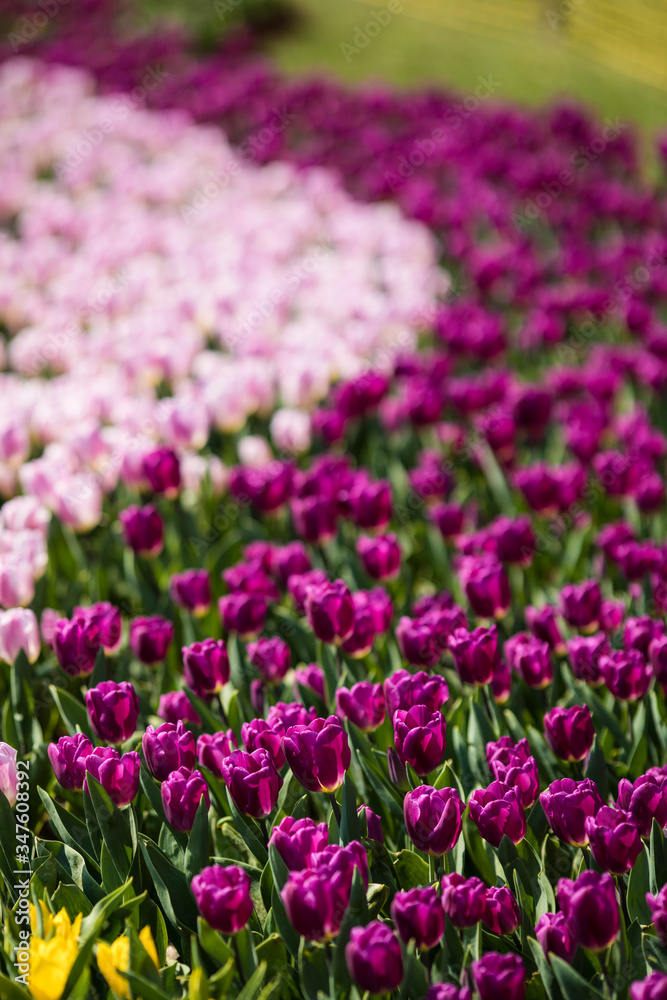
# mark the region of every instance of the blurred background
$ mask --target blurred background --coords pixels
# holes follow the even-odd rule
[[[347,81],[382,80],[404,87],[431,82],[473,93],[480,80],[492,77],[498,84],[495,97],[537,105],[565,95],[577,98],[602,115],[636,121],[650,138],[667,121],[667,2],[663,0],[392,0],[388,3],[371,0],[235,0],[143,0],[134,4],[133,17],[144,27],[157,20],[185,24],[203,47],[212,47],[224,32],[244,21],[263,33],[263,46],[286,73],[326,72]]]

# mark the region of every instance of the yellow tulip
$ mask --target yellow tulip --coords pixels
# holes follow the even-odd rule
[[[112,991],[124,1000],[130,1000],[130,990],[128,980],[121,973],[128,971],[130,944],[129,937],[121,935],[110,945],[100,941],[97,946],[97,964],[99,969]],[[148,924],[140,931],[139,940],[157,968],[159,967],[157,950]]]
[[[29,986],[31,994],[36,1000],[60,1000],[70,972],[78,955],[78,938],[81,928],[82,914],[77,915],[73,923],[64,907],[54,917],[43,902],[39,901],[42,920],[42,936],[38,935],[37,913],[35,907],[30,903],[31,926]]]

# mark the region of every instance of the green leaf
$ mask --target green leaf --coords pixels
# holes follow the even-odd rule
[[[174,927],[182,926],[192,933],[196,933],[197,908],[188,883],[184,874],[172,865],[162,851],[148,838],[142,837],[140,843],[142,854],[152,876],[159,902],[167,918]]]
[[[429,864],[417,854],[409,850],[403,850],[398,853],[394,866],[397,878],[401,888],[405,890],[426,885],[430,882]]]
[[[561,1000],[561,995],[551,966],[539,942],[534,937],[528,937],[527,942],[540,975],[541,980],[549,1000]]]
[[[345,960],[345,947],[349,941],[351,929],[356,926],[365,926],[369,920],[369,915],[365,888],[359,869],[355,867],[349,903],[336,940],[333,957],[333,972],[337,985],[350,984],[349,976]]]
[[[198,917],[197,922],[197,934],[199,942],[205,951],[221,966],[225,965],[229,960],[234,958],[232,951],[218,932],[213,929],[202,917]]]
[[[340,835],[342,844],[346,845],[352,841],[359,841],[361,836],[359,820],[357,812],[357,796],[354,784],[350,774],[346,773],[343,781],[342,790],[342,802]]]
[[[318,994],[323,993],[325,997],[329,997],[329,976],[323,947],[314,946],[302,938],[298,959],[299,979],[301,988],[306,1000],[321,1000]]]
[[[104,843],[108,850],[122,882],[128,877],[134,856],[130,827],[126,818],[97,779],[88,772],[87,779],[88,788]]]
[[[235,935],[235,947],[243,977],[246,982],[251,979],[258,967],[258,962],[255,950],[252,933],[248,926]]]
[[[76,959],[71,969],[62,996],[68,997],[85,972],[98,936],[104,924],[113,911],[121,905],[126,891],[131,890],[131,880],[128,880],[125,884],[112,892],[97,903],[89,914],[82,922],[81,932],[79,940],[79,951]]]
[[[292,925],[286,913],[280,894],[289,877],[289,871],[274,844],[269,843],[269,862],[273,878],[273,886],[271,899],[273,919],[290,954],[296,959],[299,953],[299,936]]]
[[[228,801],[232,816],[235,822],[236,828],[251,852],[257,859],[262,867],[267,863],[268,857],[267,851],[260,838],[259,831],[257,834],[246,818],[238,810],[228,790],[227,789]]]
[[[48,814],[50,825],[63,842],[78,851],[93,870],[99,871],[99,864],[93,856],[94,850],[90,837],[87,826],[57,803],[43,788],[37,785],[37,792]]]
[[[597,787],[600,794],[604,801],[607,801],[608,793],[608,788],[607,767],[605,754],[598,737],[596,736],[589,758],[585,776],[591,779]]]
[[[551,954],[551,965],[563,995],[564,1000],[603,1000],[602,994],[583,978],[573,967],[557,956]]]
[[[21,986],[0,974],[0,994],[4,1000],[30,1000],[31,994]]]
[[[49,685],[49,689],[60,713],[62,719],[70,735],[75,735],[79,730],[93,740],[93,735],[85,706],[68,692],[53,685]]]
[[[640,925],[650,925],[652,921],[651,911],[646,900],[646,895],[650,890],[650,860],[646,847],[642,845],[642,850],[629,874],[627,889],[627,905],[628,915],[631,921],[636,919]]]
[[[259,997],[267,972],[267,965],[263,961],[253,973],[243,988],[237,996],[236,1000],[255,1000]]]
[[[657,820],[653,818],[650,840],[650,869],[651,891],[654,895],[667,883],[667,857],[665,849],[665,842],[663,832]]]
[[[647,962],[653,969],[657,969],[666,974],[667,974],[667,948],[664,947],[657,937],[646,934],[643,937],[643,942],[644,954]]]
[[[189,885],[194,876],[200,872],[208,863],[210,853],[209,848],[208,807],[205,797],[203,795],[199,803],[185,853],[185,873]]]
[[[271,934],[257,946],[256,951],[257,958],[260,963],[265,962],[268,968],[273,969],[279,969],[287,964],[287,952],[284,944],[279,934]]]

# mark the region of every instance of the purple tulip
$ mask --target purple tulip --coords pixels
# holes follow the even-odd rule
[[[309,664],[304,667],[294,670],[294,678],[295,696],[298,697],[298,685],[308,688],[316,694],[322,701],[326,701],[325,684],[325,677],[322,668],[315,664]]]
[[[393,722],[395,747],[400,759],[405,765],[409,764],[419,776],[428,774],[443,761],[446,745],[446,721],[440,710],[432,713],[423,705],[417,705],[406,711],[398,709],[394,715]]]
[[[603,803],[595,784],[588,778],[578,781],[568,778],[555,780],[540,796],[540,801],[549,824],[558,838],[566,843],[582,847],[590,843],[586,828],[586,820],[596,815]]]
[[[563,879],[559,880],[557,889],[558,901],[566,919],[569,932],[572,940],[583,947],[596,952],[605,950],[615,941],[619,928],[619,908],[614,879],[609,873],[602,874],[592,871],[583,871],[576,880]]]
[[[557,609],[550,604],[540,609],[530,606],[525,609],[526,622],[532,634],[538,639],[547,643],[552,651],[559,655],[563,655],[567,650],[557,622]]]
[[[388,481],[382,480],[373,483],[359,478],[349,495],[349,505],[351,517],[359,527],[368,530],[378,530],[383,528],[390,522],[392,510],[392,500],[391,487]]]
[[[266,601],[260,596],[243,592],[236,592],[221,597],[218,602],[219,613],[224,627],[228,632],[234,632],[243,638],[251,638],[259,633],[263,628],[265,623],[267,610]]]
[[[388,631],[391,625],[393,617],[393,605],[391,597],[383,587],[377,587],[369,590],[360,590],[353,593],[353,602],[355,609],[355,615],[363,608],[367,609],[370,614],[375,634],[380,635]]]
[[[384,681],[384,688],[386,703],[387,714],[391,720],[398,709],[406,711],[418,704],[424,705],[432,712],[437,711],[447,700],[449,696],[448,686],[444,678],[438,675],[429,676],[424,670],[412,675],[406,670],[402,669],[396,672]]]
[[[592,855],[597,864],[602,868],[615,874],[622,875],[632,868],[642,848],[641,840],[638,828],[628,812],[603,805],[594,816],[588,817],[585,821],[585,829],[588,836]]]
[[[395,534],[391,533],[386,535],[377,537],[361,536],[357,543],[357,551],[367,575],[374,580],[387,580],[395,578],[399,574],[401,558],[401,550]]]
[[[363,836],[376,841],[381,844],[385,842],[380,817],[368,805],[362,805],[358,807],[357,812],[360,822]]]
[[[209,925],[215,930],[226,935],[238,933],[246,927],[253,910],[253,905],[250,894],[250,876],[242,869],[233,865],[225,867],[216,864],[206,867],[192,879],[191,888],[200,913]]]
[[[602,632],[587,636],[574,636],[567,640],[567,649],[572,672],[577,679],[587,682],[590,686],[597,686],[603,683],[599,665],[599,659],[601,655],[609,653],[610,649],[607,636]]]
[[[667,975],[659,970],[654,970],[643,980],[632,983],[630,987],[630,1000],[667,1000]]]
[[[495,702],[499,704],[503,704],[508,700],[511,693],[512,685],[512,672],[506,661],[501,659],[496,666],[490,685],[491,692]]]
[[[515,844],[522,840],[526,831],[526,823],[521,792],[517,787],[511,788],[499,781],[494,781],[485,789],[478,789],[472,792],[469,802],[470,816],[477,826],[482,837],[495,847],[499,846],[503,836],[506,835]]]
[[[288,580],[288,590],[294,601],[296,611],[300,615],[305,614],[305,601],[308,590],[312,587],[316,587],[324,585],[328,583],[328,575],[322,570],[318,569],[314,569],[304,573],[292,574]]]
[[[524,808],[528,808],[536,801],[539,790],[539,774],[536,759],[531,756],[528,741],[522,738],[516,745],[510,737],[502,737],[496,742],[487,744],[486,749],[487,761],[494,778],[510,787],[517,787],[521,793]]]
[[[278,601],[280,597],[280,591],[275,580],[268,572],[263,560],[256,558],[247,561],[238,563],[224,570],[222,574],[223,579],[232,594],[242,594],[263,599],[266,604]]]
[[[86,758],[93,750],[93,744],[84,734],[78,733],[73,736],[63,736],[55,743],[49,744],[47,752],[54,771],[55,776],[62,788],[69,790],[82,790],[84,782],[86,767]]]
[[[164,495],[169,498],[177,496],[181,487],[180,463],[177,455],[173,450],[165,446],[161,446],[144,456],[143,463],[143,470],[153,492]]]
[[[290,509],[295,532],[299,537],[312,544],[322,546],[333,540],[337,534],[338,506],[334,498],[325,494],[315,494],[300,498],[296,498],[291,501]]]
[[[279,683],[290,668],[290,650],[286,643],[278,637],[271,638],[261,638],[254,642],[250,642],[247,647],[248,655],[253,665],[258,670],[265,682],[272,684]]]
[[[206,700],[220,691],[229,680],[230,670],[226,644],[221,640],[216,640],[209,638],[182,648],[182,652],[185,682],[197,696]]]
[[[357,607],[355,600],[356,594],[353,595],[354,613],[353,631],[350,636],[341,644],[343,651],[353,658],[358,659],[365,657],[370,653],[375,638],[376,632],[372,613],[368,607],[364,605]]]
[[[185,767],[181,767],[168,775],[161,787],[162,806],[168,823],[176,832],[189,832],[192,828],[200,801],[203,797],[208,809],[210,805],[210,798],[207,784],[202,774]]]
[[[180,720],[176,725],[166,722],[156,728],[149,725],[142,738],[142,747],[148,770],[159,781],[164,781],[170,773],[182,766],[190,769],[194,767],[196,758],[195,747],[195,737]]]
[[[238,466],[231,471],[229,486],[231,495],[246,503],[249,498],[255,508],[262,513],[268,513],[278,510],[293,496],[295,478],[293,465],[288,462],[282,462],[276,459],[259,468]]]
[[[422,887],[396,893],[391,904],[391,915],[401,939],[407,944],[414,939],[417,949],[430,949],[440,942],[444,933],[444,913],[441,900],[433,886]]]
[[[486,895],[486,887],[483,881],[474,877],[466,879],[462,874],[453,873],[443,876],[441,884],[442,890],[442,908],[454,926],[461,929],[474,926],[481,920],[485,909]]]
[[[362,845],[357,842],[352,842],[345,847],[331,845],[320,852],[311,856],[311,867],[303,870],[292,871],[288,881],[281,892],[281,897],[290,921],[298,933],[311,940],[327,940],[337,934],[348,906],[355,867],[360,871],[366,884],[368,876],[367,857]]]
[[[573,628],[588,633],[594,632],[597,628],[600,618],[602,598],[599,583],[595,580],[588,580],[578,584],[567,585],[561,591],[561,610],[566,622]]]
[[[646,893],[646,900],[651,911],[652,921],[657,935],[663,945],[667,945],[667,885],[661,888],[656,896]]]
[[[100,747],[93,750],[85,759],[85,767],[86,773],[90,773],[103,787],[117,806],[122,807],[131,803],[138,793],[140,776],[140,758],[138,752],[129,752],[122,755],[115,749],[108,747]],[[87,777],[83,789],[88,792]]]
[[[430,518],[437,527],[444,539],[452,538],[462,533],[465,517],[465,508],[457,504],[451,503],[437,503],[429,509],[428,513]]]
[[[580,761],[587,755],[592,746],[595,736],[591,714],[588,706],[575,705],[569,709],[558,707],[554,708],[543,717],[544,733],[547,743],[556,756],[567,761]]]
[[[93,730],[99,739],[112,744],[122,744],[135,733],[139,709],[139,700],[133,685],[129,682],[103,681],[86,692],[85,699],[87,711]]]
[[[266,817],[274,809],[283,780],[276,768],[272,758],[266,749],[261,748],[249,753],[238,749],[221,760],[221,771],[232,798],[241,813],[256,818]]]
[[[268,752],[275,766],[276,770],[280,771],[285,763],[285,757],[282,745],[282,741],[284,734],[284,728],[280,725],[272,728],[265,719],[257,718],[242,724],[241,735],[245,749],[251,753],[258,749],[262,749]]]
[[[144,664],[153,665],[165,659],[168,648],[173,638],[174,628],[173,623],[158,615],[149,617],[137,617],[130,623],[130,646],[135,656]]]
[[[238,749],[236,738],[232,730],[228,729],[227,731],[219,731],[213,734],[202,733],[197,740],[196,747],[197,761],[219,778],[223,778],[222,764],[224,759],[230,755],[234,750]]]
[[[382,684],[373,684],[367,681],[363,681],[353,685],[351,689],[341,687],[336,690],[336,708],[339,715],[350,720],[364,732],[372,732],[381,725],[385,717],[385,698]]]
[[[331,583],[313,586],[308,589],[305,596],[305,608],[308,621],[316,637],[323,642],[339,645],[352,635],[354,627],[354,606],[351,594],[343,580],[336,580]]]
[[[380,995],[390,993],[401,985],[404,972],[401,947],[393,931],[385,923],[375,920],[363,927],[358,926],[351,929],[349,941],[345,949],[345,958],[348,971],[354,983],[363,991],[370,991]]]
[[[638,649],[645,657],[649,657],[649,647],[653,640],[665,635],[665,626],[663,622],[647,615],[639,617],[631,617],[626,620],[623,635],[623,643],[625,650]]]
[[[440,658],[441,650],[436,643],[436,632],[433,624],[425,619],[420,618],[414,619],[405,616],[400,618],[395,633],[399,648],[404,658],[412,665],[433,667]]]
[[[663,688],[667,688],[667,636],[662,635],[653,639],[649,645],[648,654],[654,675]]]
[[[546,956],[552,953],[558,956],[569,964],[575,953],[577,944],[571,935],[567,921],[563,912],[557,913],[546,913],[541,916],[535,928],[536,936]]]
[[[429,987],[423,1000],[472,1000],[472,994],[469,988],[449,983],[436,983]]]
[[[314,708],[307,708],[298,702],[285,703],[279,702],[269,707],[266,720],[270,727],[275,730],[285,732],[293,726],[309,726],[311,722],[317,718],[317,714]]]
[[[132,505],[118,515],[122,525],[126,544],[136,553],[144,558],[155,558],[163,549],[163,523],[157,508],[151,504],[141,507]]]
[[[211,604],[211,586],[208,572],[204,570],[193,569],[180,573],[174,574],[170,581],[170,595],[173,602],[179,606],[189,611],[196,617],[201,617],[209,611]]]
[[[525,993],[525,968],[522,960],[518,955],[511,953],[503,954],[488,952],[479,959],[472,962],[472,976],[481,1000],[523,1000]]]
[[[495,520],[492,526],[492,534],[496,544],[496,554],[499,560],[504,563],[518,564],[524,567],[530,565],[536,548],[535,538],[530,517],[522,516],[513,519],[502,516]]]
[[[512,934],[521,923],[521,914],[515,897],[507,886],[486,888],[484,911],[481,918],[484,924],[494,933],[498,935]]]
[[[616,650],[600,656],[599,661],[600,672],[607,687],[618,700],[633,702],[643,697],[649,687],[653,674],[650,666],[641,652],[635,648],[628,651]]]
[[[120,609],[107,602],[98,602],[89,606],[76,606],[73,613],[73,620],[79,620],[94,624],[98,629],[102,647],[109,656],[118,651],[122,638],[122,626]]]
[[[52,643],[56,657],[61,667],[71,677],[87,676],[92,673],[97,655],[102,645],[102,640],[99,624],[92,619],[86,620],[76,616],[72,621],[62,618],[57,621],[54,629]]]
[[[290,575],[308,572],[312,566],[310,558],[302,542],[295,541],[289,543],[284,546],[275,548],[271,555],[270,565],[272,570],[284,586],[286,586]]]
[[[511,595],[508,578],[503,565],[492,556],[478,557],[465,557],[461,565],[460,574],[462,584],[471,607],[475,614],[483,618],[503,618],[511,606]]]
[[[301,870],[310,867],[311,855],[321,853],[328,845],[328,828],[325,822],[317,824],[310,818],[304,818],[297,820],[290,816],[286,816],[278,825],[272,828],[270,838],[287,867],[291,871]]]
[[[664,829],[667,825],[667,776],[662,774],[649,773],[637,777],[634,783],[624,778],[619,781],[618,792],[618,806],[623,810],[629,813],[639,830],[641,837],[646,838],[650,837],[653,819],[657,820],[660,827]]]
[[[488,629],[480,626],[471,632],[463,628],[457,628],[449,638],[449,646],[456,669],[462,682],[471,685],[485,685],[489,683],[493,675],[495,666],[499,658],[497,630],[496,625]]]
[[[176,723],[180,720],[186,722],[190,722],[196,725],[201,725],[201,721],[190,702],[184,691],[171,691],[160,696],[157,714],[161,718],[168,722]]]
[[[316,718],[307,725],[295,725],[287,729],[283,742],[283,748],[287,762],[300,784],[309,791],[334,792],[342,783],[346,772],[350,765],[351,757],[347,734],[338,718],[332,715],[326,719]]]
[[[553,679],[553,666],[551,658],[551,653],[548,643],[540,640],[531,635],[524,633],[519,633],[506,641],[504,649],[507,660],[510,665],[523,679],[530,688],[542,689],[549,685]]]
[[[428,785],[423,785],[409,792],[404,798],[404,815],[407,831],[411,840],[418,849],[434,856],[442,856],[451,850],[458,840],[462,827],[462,818],[465,806],[457,791],[449,786],[438,790]]]

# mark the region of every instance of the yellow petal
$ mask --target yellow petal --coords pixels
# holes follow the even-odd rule
[[[156,946],[150,928],[147,924],[139,933],[139,940],[157,968],[159,968],[159,961]]]
[[[29,986],[31,994],[36,1000],[59,1000],[62,996],[69,974],[78,954],[78,947],[73,939],[64,940],[56,936],[47,941],[41,938],[33,936],[30,942],[30,959]]]
[[[126,1000],[130,1000],[130,994],[129,983],[124,977],[118,974],[121,971],[127,971],[129,964],[129,938],[122,934],[110,946],[104,942],[99,942],[97,948],[97,964],[99,969],[112,991]]]

